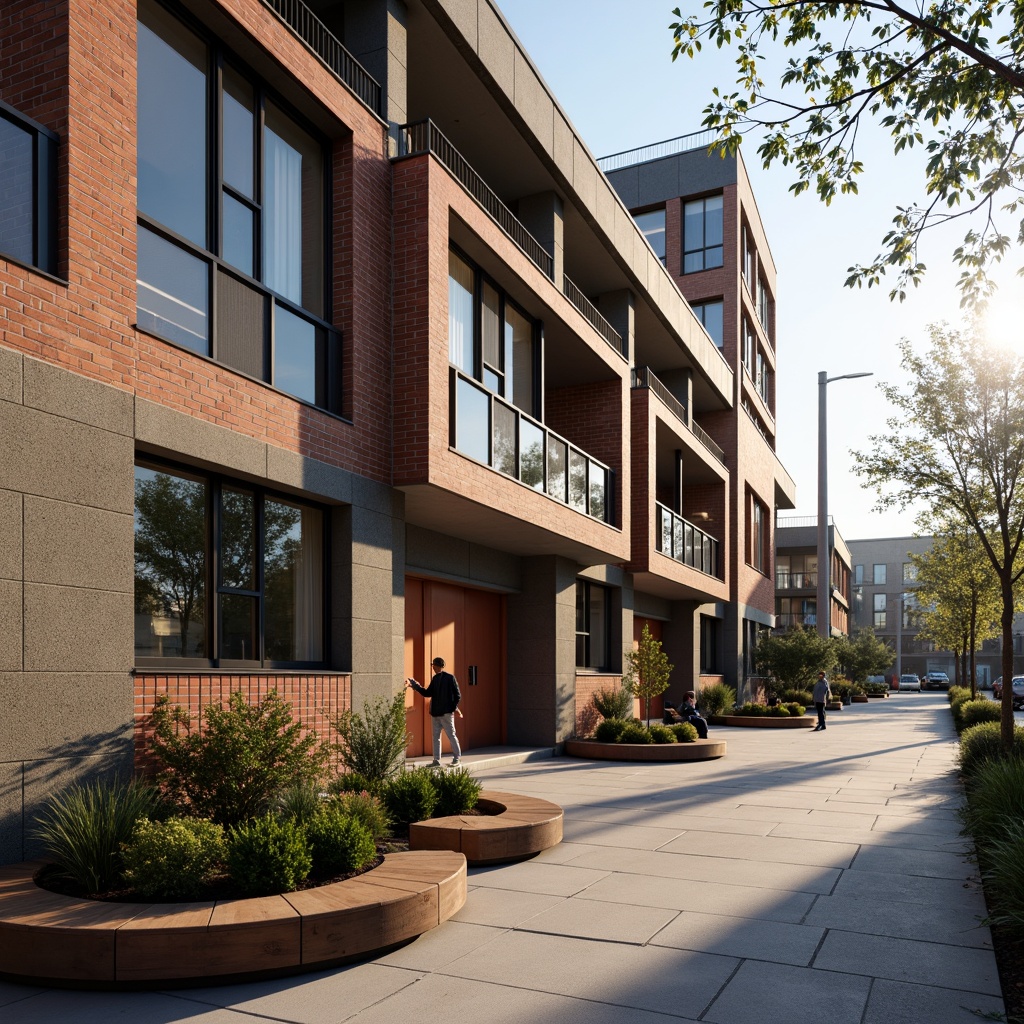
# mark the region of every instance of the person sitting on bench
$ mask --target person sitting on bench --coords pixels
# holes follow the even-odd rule
[[[708,725],[701,715],[695,704],[695,692],[691,690],[685,692],[683,702],[678,708],[678,713],[684,721],[690,722],[697,730],[699,738],[708,739]]]

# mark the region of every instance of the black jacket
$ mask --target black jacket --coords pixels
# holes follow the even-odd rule
[[[412,687],[424,696],[430,698],[430,716],[437,717],[455,711],[461,699],[461,695],[457,681],[453,674],[446,671],[442,671],[435,674],[428,685],[424,687],[414,680],[410,680]]]

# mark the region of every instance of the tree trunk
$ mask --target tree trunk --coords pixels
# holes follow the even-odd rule
[[[969,661],[971,700],[977,699],[976,672],[976,630],[978,597],[977,588],[972,588],[971,599],[970,632]]]
[[[1002,644],[1002,677],[1003,681],[1001,699],[1001,742],[1004,752],[1008,755],[1012,752],[1014,728],[1012,680],[1013,676],[1013,635],[1012,628],[1015,608],[1013,586],[1013,562],[1003,567],[999,572],[1002,602],[1001,622]]]

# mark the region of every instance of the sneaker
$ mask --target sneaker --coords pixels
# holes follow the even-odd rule
[[[450,763],[450,767],[458,767],[461,763],[461,758],[454,758]]]
[[[434,760],[426,767],[433,768],[440,767],[442,766],[440,760]]]

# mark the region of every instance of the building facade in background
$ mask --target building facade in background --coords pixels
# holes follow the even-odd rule
[[[817,588],[818,576],[817,517],[780,517],[776,524],[776,629],[782,630],[798,626],[810,630],[817,630]],[[831,563],[829,584],[830,602],[830,636],[845,636],[851,633],[850,609],[851,595],[851,553],[830,516],[827,531],[827,542]]]
[[[490,0],[412,0],[408,3],[258,0],[98,0],[90,5],[12,0],[0,10],[0,687],[0,862],[29,856],[31,823],[47,795],[70,780],[129,769],[145,749],[147,715],[161,694],[195,710],[240,688],[252,699],[276,688],[306,726],[324,730],[325,715],[399,693],[403,676],[425,677],[440,654],[463,683],[464,745],[556,744],[581,726],[593,691],[620,678],[624,653],[648,623],[674,663],[673,693],[714,677],[743,686],[754,632],[774,618],[774,510],[793,506],[793,486],[774,454],[774,269],[742,164],[688,150],[605,177]],[[407,694],[411,755],[430,749],[429,717],[421,698]]]

